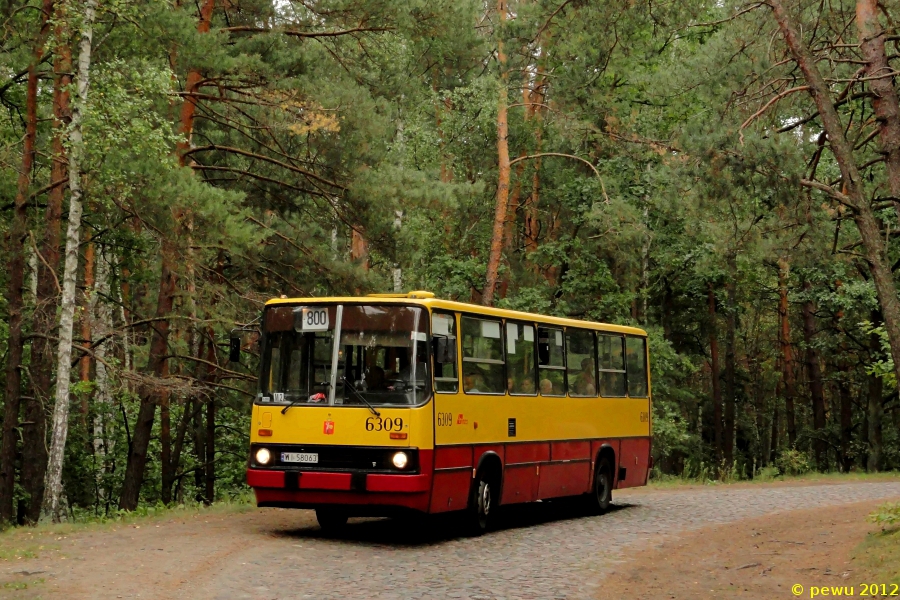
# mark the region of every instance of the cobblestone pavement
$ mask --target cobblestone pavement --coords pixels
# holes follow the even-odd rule
[[[458,538],[452,521],[436,519],[413,523],[391,520],[354,520],[340,537],[324,537],[310,511],[296,511],[296,521],[277,519],[279,526],[254,523],[255,536],[246,537],[242,548],[224,551],[202,575],[181,588],[218,600],[252,598],[374,599],[465,598],[476,600],[591,598],[602,581],[603,576],[623,555],[625,550],[678,532],[778,512],[900,497],[900,482],[784,487],[754,487],[618,493],[613,511],[600,517],[573,517],[572,506],[564,503],[544,503],[508,508],[499,530],[474,539]],[[284,527],[284,522],[295,522],[296,526]]]

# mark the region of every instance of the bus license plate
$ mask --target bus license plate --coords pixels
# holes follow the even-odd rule
[[[282,463],[318,463],[318,453],[306,453],[284,452],[280,454]]]

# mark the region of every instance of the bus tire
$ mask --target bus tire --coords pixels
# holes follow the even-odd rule
[[[348,519],[348,515],[339,509],[329,508],[317,508],[315,512],[317,520],[322,530],[326,532],[336,532],[341,530],[346,526]]]
[[[588,509],[591,514],[603,514],[608,510],[612,499],[613,471],[611,464],[607,456],[600,456],[596,464],[592,488],[587,497],[587,505]]]
[[[481,468],[473,484],[468,505],[465,516],[467,529],[472,536],[480,536],[488,530],[493,520],[493,515],[496,509],[499,498],[498,494],[499,490],[494,477],[491,477],[490,469]]]

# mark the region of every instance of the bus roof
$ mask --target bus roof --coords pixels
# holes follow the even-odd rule
[[[417,291],[404,294],[372,294],[365,296],[339,297],[276,298],[268,301],[265,306],[285,304],[324,303],[363,304],[376,302],[382,304],[418,305],[434,309],[453,311],[518,320],[534,321],[547,324],[571,327],[581,327],[618,333],[642,336],[646,336],[646,331],[633,327],[551,316],[519,311],[503,309],[462,302],[437,299],[432,292]]]

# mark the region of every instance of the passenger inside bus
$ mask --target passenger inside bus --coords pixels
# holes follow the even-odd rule
[[[570,391],[573,395],[582,396],[596,396],[596,386],[593,371],[593,360],[588,357],[581,360],[581,371],[570,382],[571,387]]]
[[[553,395],[554,393],[553,386],[553,382],[549,379],[543,379],[540,383],[540,391],[542,395]]]
[[[469,393],[484,393],[486,389],[483,376],[478,373],[470,373],[465,376],[464,381],[465,391]]]

